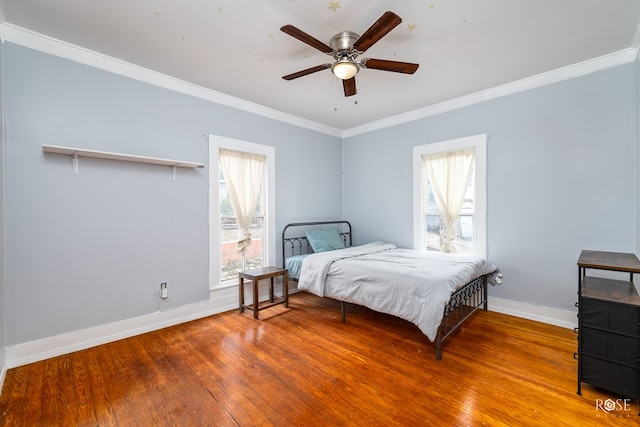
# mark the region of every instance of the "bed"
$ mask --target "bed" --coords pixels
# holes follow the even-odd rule
[[[436,347],[436,360],[442,360],[442,342],[478,309],[487,309],[487,284],[490,277],[499,282],[497,267],[476,255],[452,254],[399,248],[391,243],[380,241],[372,242],[364,245],[352,246],[352,230],[349,221],[318,221],[294,223],[285,226],[282,235],[282,256],[284,267],[288,269],[290,280],[297,282],[298,289],[340,301],[342,323],[346,322],[346,303],[358,304],[379,312],[397,316],[415,324]]]

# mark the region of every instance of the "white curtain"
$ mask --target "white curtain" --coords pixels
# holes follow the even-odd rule
[[[422,156],[423,176],[427,176],[431,183],[434,197],[445,227],[440,233],[441,239],[441,252],[457,252],[455,241],[457,234],[455,225],[460,213],[474,163],[474,148],[459,151]]]
[[[237,246],[238,252],[244,253],[246,249],[251,243],[251,237],[250,228],[261,191],[266,157],[267,156],[219,148],[219,162],[223,172],[229,196],[239,230]]]

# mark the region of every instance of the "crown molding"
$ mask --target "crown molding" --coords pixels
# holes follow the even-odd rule
[[[433,116],[479,103],[533,89],[609,68],[635,61],[638,54],[638,48],[634,47],[547,72],[536,75],[489,89],[394,116],[343,131],[341,136],[345,138],[421,119]]]
[[[200,86],[93,51],[35,32],[5,22],[0,29],[2,41],[6,41],[86,65],[174,91],[279,121],[298,127],[303,128],[337,137],[342,137],[342,132],[337,129],[257,104]]]
[[[636,31],[633,43],[633,47],[636,51],[636,61],[638,58],[638,51],[640,48],[640,22]]]
[[[536,88],[624,64],[636,61],[640,47],[640,26],[636,38],[634,47],[526,78],[517,81],[425,107],[345,130],[341,130],[215,91],[111,57],[68,43],[7,23],[1,23],[0,28],[0,39],[90,66],[164,88],[292,125],[336,137],[345,138],[437,115],[479,103]]]

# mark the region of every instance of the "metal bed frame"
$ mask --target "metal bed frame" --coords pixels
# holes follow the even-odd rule
[[[436,360],[442,360],[442,342],[447,338],[471,316],[476,311],[480,309],[487,310],[487,276],[485,275],[472,281],[453,293],[444,308],[443,319],[440,325],[435,342],[436,350]],[[289,228],[304,227],[308,229],[321,228],[331,225],[342,227],[340,234],[346,246],[352,246],[352,233],[351,224],[347,221],[318,221],[312,222],[289,223],[285,226],[282,233],[282,262],[284,268],[287,257],[291,256],[314,253],[306,236],[287,237],[287,232]],[[346,309],[344,301],[340,301],[341,307],[341,317],[342,323],[346,323]],[[296,279],[289,279],[296,282]]]

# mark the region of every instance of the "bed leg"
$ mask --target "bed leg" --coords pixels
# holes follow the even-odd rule
[[[436,360],[439,361],[440,361],[442,357],[441,354],[441,338],[439,335],[436,339]]]
[[[341,319],[342,323],[346,323],[345,305],[345,302],[343,301],[341,301]]]
[[[488,311],[488,289],[487,280],[485,277],[483,285],[483,294],[484,300],[483,307],[484,311]]]

